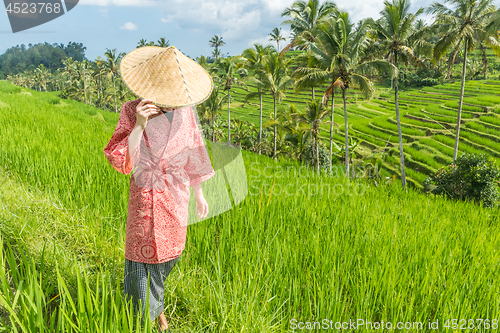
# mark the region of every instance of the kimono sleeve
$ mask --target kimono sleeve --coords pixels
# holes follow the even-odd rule
[[[132,103],[135,101],[130,101],[122,105],[118,123],[114,132],[103,152],[114,169],[121,173],[129,175],[132,170],[133,163],[130,160],[128,152],[128,142],[129,136],[133,129],[136,121],[135,112],[136,103]],[[134,160],[138,158],[139,152],[139,148],[138,146],[132,157]]]
[[[192,186],[205,181],[215,175],[209,156],[202,137],[195,120],[194,115],[191,111],[192,120],[191,122],[192,130],[191,132],[193,137],[191,149],[190,149],[186,164],[184,168],[190,180],[188,185]]]

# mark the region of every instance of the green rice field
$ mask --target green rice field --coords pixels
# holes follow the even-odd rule
[[[500,208],[489,209],[467,202],[459,202],[424,194],[413,187],[403,191],[397,179],[377,186],[367,182],[345,180],[339,166],[332,175],[317,175],[296,162],[272,159],[243,151],[249,192],[243,202],[217,217],[189,226],[185,251],[166,283],[165,314],[173,332],[295,332],[308,323],[325,322],[335,328],[335,323],[356,322],[358,326],[344,332],[421,332],[462,331],[452,328],[451,319],[474,320],[475,329],[462,330],[469,332],[492,332],[498,328],[500,317]],[[129,177],[114,171],[102,152],[116,126],[118,115],[101,111],[76,101],[57,98],[57,94],[30,91],[0,80],[0,287],[0,332],[153,332],[151,325],[142,326],[123,299],[123,276],[125,229]],[[445,126],[453,108],[444,103],[421,105],[408,99],[402,113],[405,153],[414,168],[408,168],[408,176],[418,184],[430,172],[451,161],[453,137]],[[470,107],[483,107],[475,99],[494,104],[484,111],[464,110],[471,118],[465,117],[460,151],[499,152],[496,130],[500,125],[494,93],[474,93],[476,87],[500,88],[495,82],[467,82]],[[397,137],[391,96],[349,105],[361,117],[350,120],[349,134],[382,148],[390,136]],[[234,113],[255,120],[256,105],[234,106]],[[398,154],[394,153],[384,167],[388,175],[397,172]],[[407,324],[406,329],[374,329],[373,324],[383,322],[396,326],[398,322]],[[437,88],[450,95],[458,91],[457,84]],[[429,323],[437,321],[440,329],[429,328]],[[344,122],[338,110],[334,121]],[[426,114],[436,122],[423,122]],[[434,94],[426,88],[418,94]],[[334,138],[342,138],[342,127]],[[321,136],[327,137],[326,124]]]
[[[419,161],[415,163],[410,163],[407,167],[411,169],[409,179],[410,183],[420,189],[427,175],[423,173],[446,165],[453,156],[454,138],[460,90],[460,82],[400,91],[399,100],[404,146],[409,146],[416,141],[422,146],[430,148],[429,142],[439,142],[444,146],[426,151],[432,164],[426,164],[422,158],[417,158],[415,150],[404,148],[406,159]],[[462,109],[462,119],[459,155],[466,152],[486,153],[496,158],[500,157],[500,80],[495,80],[466,81],[464,99]],[[382,151],[389,155],[399,156],[398,136],[395,113],[394,92],[379,86],[373,98],[365,101],[358,91],[351,90],[347,97],[348,107],[349,135],[361,143],[363,155],[367,156]],[[232,117],[246,120],[252,122],[258,127],[259,104],[257,99],[248,103],[242,103],[247,91],[236,87],[231,109]],[[339,125],[332,137],[337,144],[344,144],[344,118],[341,98],[337,97],[335,101],[334,121]],[[312,97],[312,90],[296,93],[290,90],[281,106],[285,109],[289,103],[294,103],[300,111]],[[399,157],[395,159],[385,157],[383,174],[387,176],[400,175],[399,164]],[[320,137],[328,148],[329,142],[329,124],[325,122],[321,126]],[[273,109],[272,97],[264,96],[264,118]],[[322,96],[326,86],[315,88],[315,97]],[[222,111],[223,116],[227,118],[227,106]],[[256,89],[249,87],[250,91]]]

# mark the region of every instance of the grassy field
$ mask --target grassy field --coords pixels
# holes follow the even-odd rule
[[[314,174],[294,162],[278,161],[243,151],[249,187],[248,196],[243,202],[226,213],[189,227],[186,248],[179,263],[167,280],[166,316],[175,332],[291,332],[294,323],[327,319],[336,322],[360,319],[372,322],[425,322],[439,320],[440,325],[453,318],[497,319],[500,315],[499,279],[500,209],[486,209],[472,204],[424,195],[413,189],[403,192],[397,184],[376,187],[367,183],[348,182],[342,177]],[[113,170],[101,152],[116,127],[118,115],[99,111],[78,102],[58,99],[55,94],[28,91],[0,81],[0,227],[2,238],[13,245],[13,250],[0,245],[0,332],[20,331],[29,332],[142,332],[122,299],[123,258],[129,178]],[[434,138],[425,136],[404,146],[415,161],[433,168],[438,161],[423,152],[428,149],[449,162],[447,136],[439,129]],[[373,131],[392,131],[371,120],[366,126]],[[425,130],[417,126],[406,126],[409,136],[421,134]],[[423,328],[410,331],[430,332],[435,330]],[[488,129],[492,121],[480,123]],[[371,331],[362,326],[355,331]]]

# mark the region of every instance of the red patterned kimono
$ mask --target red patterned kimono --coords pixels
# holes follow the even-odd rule
[[[133,173],[130,179],[130,189],[126,230],[125,259],[146,263],[163,263],[179,256],[185,247],[190,192],[189,187],[207,180],[215,174],[200,132],[197,126],[193,108],[187,107],[173,110],[172,124],[163,113],[149,118],[140,143],[130,160],[128,156],[128,139],[136,121],[136,108],[141,99],[125,103],[122,107],[116,129],[103,152],[115,170],[125,174]]]

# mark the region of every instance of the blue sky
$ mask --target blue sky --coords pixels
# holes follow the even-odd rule
[[[226,44],[221,50],[225,54],[236,55],[256,43],[269,44],[268,35],[274,27],[279,27],[282,21],[281,12],[295,0],[140,0],[139,0],[81,0],[73,10],[58,18],[35,28],[13,34],[5,10],[0,15],[0,54],[13,45],[44,42],[55,43],[82,42],[87,48],[86,57],[93,60],[98,56],[102,56],[107,48],[115,48],[120,52],[128,52],[135,48],[141,38],[155,41],[163,37],[185,54],[193,58],[203,55],[208,56],[211,52],[208,42],[213,35],[217,34],[222,36]],[[355,21],[369,16],[377,18],[383,6],[383,0],[349,0],[335,3],[342,9],[348,11]],[[413,1],[412,8],[424,7],[430,4],[432,0]],[[288,36],[290,27],[282,26],[283,35]],[[430,22],[431,17],[422,17]]]

